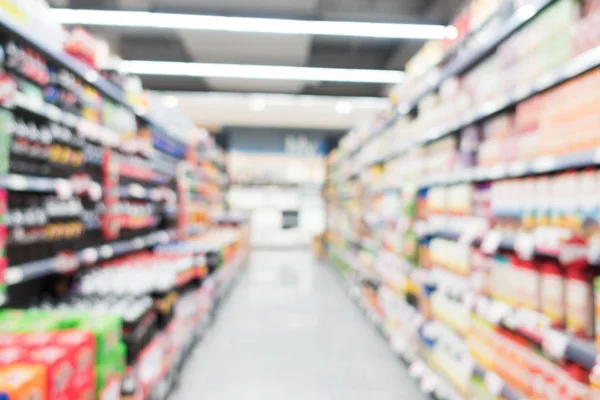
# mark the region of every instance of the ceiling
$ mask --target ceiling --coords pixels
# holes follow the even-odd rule
[[[179,30],[157,30],[142,28],[93,27],[90,31],[107,40],[114,51],[124,59],[247,64],[402,70],[406,62],[423,43],[419,40],[405,40],[287,35]],[[53,6],[60,7],[98,9],[119,9],[238,16],[291,18],[300,19],[387,22],[415,22],[448,23],[464,0],[50,0]],[[330,83],[219,78],[143,76],[144,87],[155,90],[174,91],[283,93],[336,96],[383,96],[386,91],[385,85],[366,83]]]
[[[218,132],[225,126],[263,127],[286,128],[305,128],[347,131],[363,121],[368,121],[390,107],[386,99],[376,98],[356,98],[321,96],[269,94],[211,93],[171,92],[153,92],[159,102],[176,101],[171,105],[191,117],[197,126],[203,127],[213,132]]]

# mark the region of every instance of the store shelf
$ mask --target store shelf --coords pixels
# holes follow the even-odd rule
[[[437,237],[453,241],[461,241],[480,248],[485,254],[494,254],[500,251],[514,252],[527,259],[533,256],[539,256],[553,258],[561,260],[563,256],[572,261],[576,258],[585,258],[584,251],[590,265],[600,265],[600,250],[583,243],[572,243],[564,244],[561,240],[561,231],[546,232],[536,237],[536,231],[517,235],[495,230],[481,232],[475,236],[470,236],[468,231],[459,231],[447,229],[439,229],[431,231],[422,232],[419,236],[421,239]]]
[[[29,192],[50,193],[55,193],[64,191],[68,192],[72,187],[70,182],[65,179],[56,178],[38,177],[15,174],[8,175],[4,175],[0,176],[0,187],[13,191]]]
[[[511,387],[502,380],[498,375],[493,372],[487,371],[478,365],[476,365],[474,369],[474,375],[482,379],[486,384],[488,390],[499,396],[507,400],[523,400],[525,397],[519,392]]]
[[[564,66],[542,76],[538,79],[531,83],[525,84],[499,99],[486,102],[467,115],[443,127],[432,128],[419,139],[375,161],[371,165],[390,161],[405,153],[412,148],[440,139],[472,124],[490,117],[531,97],[567,81],[592,69],[600,66],[600,47],[596,47],[574,58]],[[454,178],[461,180],[485,180],[499,175],[508,176],[521,176],[533,173],[547,172],[544,160],[534,160],[523,165],[519,162],[509,166],[497,166],[477,171],[473,174],[466,173],[466,178]],[[564,157],[564,167],[557,166],[557,170],[589,165],[589,155],[587,151],[580,154]]]
[[[533,20],[544,10],[556,0],[539,0],[537,5],[533,3],[529,5],[523,6],[519,9],[509,18],[505,24],[493,37],[474,49],[459,57],[448,65],[442,72],[438,81],[410,103],[411,109],[416,107],[422,98],[433,91],[438,89],[441,83],[451,77],[461,74],[481,61],[503,42],[528,23]]]
[[[406,360],[409,364],[409,373],[418,385],[421,392],[427,396],[431,396],[435,399],[440,400],[457,400],[462,398],[454,393],[453,385],[448,382],[444,376],[430,369],[428,365],[420,357],[412,358],[400,353],[402,361]],[[370,305],[363,301],[358,294],[357,297],[349,287],[347,292],[349,297],[359,309],[365,317],[368,322],[372,324],[381,337],[388,342],[395,354],[399,352],[393,349],[392,340],[384,328],[384,320],[375,311],[371,310]],[[343,284],[347,283],[344,276],[339,275]],[[421,363],[423,368],[414,368],[417,363]],[[421,316],[421,325],[427,321]],[[419,326],[415,325],[415,329],[419,329]]]
[[[456,241],[460,240],[462,233],[454,231],[446,230],[440,230],[428,234],[425,236],[437,237],[449,240]],[[497,246],[497,250],[508,251],[515,251],[515,238],[507,236],[502,236]],[[478,237],[471,240],[469,244],[479,247],[482,243],[484,239],[482,237]]]
[[[79,76],[83,78],[90,84],[98,89],[103,93],[121,104],[126,104],[123,94],[118,88],[98,75],[98,73],[91,68],[86,66],[66,53],[49,48],[44,43],[40,41],[31,33],[12,21],[5,15],[0,15],[0,28],[9,33],[17,35],[18,37],[46,57],[59,64]]]
[[[9,267],[6,271],[5,276],[6,285],[14,285],[23,282],[28,281],[52,274],[63,272],[74,272],[82,265],[86,265],[93,264],[97,262],[152,246],[159,243],[165,243],[175,238],[175,233],[172,231],[159,231],[138,238],[106,244],[99,247],[85,249],[68,258],[60,257],[36,261],[16,266]],[[69,264],[65,268],[65,262]]]
[[[148,200],[152,199],[152,190],[148,190],[143,186],[139,184],[128,184],[130,185],[119,186],[119,198],[129,198],[143,200]]]
[[[365,196],[369,197],[373,197],[388,194],[395,194],[399,193],[403,191],[403,187],[401,186],[389,186],[387,187],[374,188]]]
[[[432,177],[424,181],[420,184],[421,188],[439,185],[444,185],[460,183],[491,181],[515,177],[521,177],[545,173],[557,172],[572,169],[582,168],[600,164],[600,148],[587,150],[559,156],[551,156],[541,157],[527,161],[517,161],[513,163],[505,165],[502,164],[490,167],[480,167],[460,172],[445,176]]]
[[[569,335],[562,331],[550,328],[548,318],[538,312],[520,307],[513,307],[501,301],[488,299],[480,296],[476,301],[475,313],[493,325],[504,327],[526,338],[540,346],[547,357],[551,359],[566,359],[579,365],[586,369],[591,370],[596,364],[596,354],[595,343],[591,340],[583,340]]]
[[[487,371],[474,360],[473,376],[483,379],[487,390],[495,396],[500,396],[504,399],[509,400],[523,400],[525,397],[517,390],[512,387],[501,378],[494,371]],[[429,320],[424,323],[424,326],[429,323],[438,324],[444,328],[444,331],[449,332],[449,334],[458,338],[462,341],[464,341],[463,335],[459,334],[455,329],[438,320]],[[428,347],[430,345],[423,336],[422,338],[424,346]]]
[[[541,314],[531,310],[510,306],[505,303],[479,296],[476,300],[474,312],[493,325],[509,329],[533,342],[538,344],[548,358],[552,360],[566,359],[590,370],[596,365],[596,351],[594,342],[573,337],[549,327],[547,318]],[[504,398],[517,400],[524,399],[523,395],[505,382],[494,372],[486,371],[481,366],[475,365],[474,375],[481,377],[486,383],[486,387]],[[427,393],[435,393],[435,387],[427,389]],[[354,299],[360,306],[362,302],[358,299]],[[360,307],[366,312],[365,307]],[[369,318],[374,323],[374,318]]]
[[[353,150],[349,156],[352,157],[359,153],[368,143],[381,135],[403,116],[407,115],[415,109],[421,100],[431,93],[439,89],[440,85],[446,80],[450,78],[461,74],[481,61],[486,57],[497,47],[522,27],[539,15],[542,11],[552,4],[556,0],[542,0],[536,5],[526,5],[516,12],[495,35],[484,43],[467,52],[463,55],[458,57],[442,70],[438,78],[412,99],[406,103],[400,105],[393,116],[373,131],[358,148]],[[429,137],[418,142],[425,142],[438,138]],[[422,143],[413,143],[407,149],[415,146]],[[383,162],[383,160],[378,160],[375,163]],[[399,154],[407,150],[405,149],[397,154]]]
[[[173,135],[167,134],[165,129],[144,113],[134,107],[127,102],[123,93],[117,86],[100,76],[98,72],[63,52],[52,49],[39,40],[31,33],[14,22],[4,14],[0,14],[0,29],[12,35],[16,35],[22,41],[26,43],[48,59],[67,69],[82,78],[90,85],[94,87],[104,94],[120,104],[126,106],[140,118],[153,127],[153,136],[165,138],[180,145],[186,146],[180,140]]]
[[[156,149],[161,151],[165,153],[178,159],[184,158],[186,153],[186,145],[173,136],[169,134],[162,128],[152,123],[152,121],[146,118],[148,123],[152,126],[151,132],[154,146]]]
[[[473,312],[481,318],[494,326],[505,328],[519,335],[540,346],[547,358],[552,360],[565,359],[575,363],[590,371],[596,364],[596,354],[595,343],[591,340],[585,340],[571,336],[563,331],[559,331],[550,327],[550,320],[544,315],[536,311],[520,307],[513,307],[502,301],[494,300],[484,296],[475,296]],[[468,290],[462,293],[470,298],[472,292]]]
[[[74,129],[76,127],[81,119],[80,117],[62,110],[54,105],[34,98],[34,97],[25,95],[21,92],[17,92],[12,100],[12,104],[4,105],[3,107],[11,109],[17,108],[57,123],[63,124]]]

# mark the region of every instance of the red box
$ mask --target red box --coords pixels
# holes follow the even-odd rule
[[[73,351],[65,348],[53,346],[34,350],[29,352],[28,359],[31,363],[39,364],[46,367],[47,371],[48,400],[72,400],[75,393],[73,382],[74,375],[75,355]]]
[[[77,390],[84,388],[91,384],[93,389],[95,378],[95,337],[89,332],[73,330],[58,332],[55,339],[55,346],[66,348],[73,352],[74,356],[74,383]]]
[[[74,399],[77,400],[95,400],[95,381],[91,381],[79,387],[75,390],[75,395]]]
[[[21,347],[23,342],[23,334],[15,333],[0,333],[0,349],[5,349],[10,348]]]
[[[23,334],[21,340],[21,345],[28,349],[41,349],[46,347],[55,346],[57,338],[57,333],[51,332],[37,332],[31,333]]]
[[[71,400],[76,399],[76,393],[73,383],[75,359],[75,352],[69,349],[52,346],[37,349],[29,349],[22,343],[16,347],[0,349],[0,366],[23,365],[23,366],[34,365],[43,367],[46,373],[46,381],[47,391],[46,398],[49,400]],[[36,341],[45,342],[54,339],[41,336],[32,341],[31,335],[14,335],[24,341],[27,339],[32,346]]]
[[[21,347],[14,347],[12,348],[8,348],[0,349],[0,366],[8,366],[16,364],[29,364],[26,362],[28,359],[28,351]]]

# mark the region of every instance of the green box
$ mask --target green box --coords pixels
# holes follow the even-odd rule
[[[97,365],[104,364],[120,364],[122,356],[122,323],[120,318],[116,316],[103,314],[105,315],[98,315],[88,316],[80,321],[76,329],[78,329],[92,332],[96,340],[96,355]]]
[[[29,311],[13,310],[7,310],[0,313],[0,332],[14,333],[23,332],[39,332],[56,330],[60,330],[60,325],[61,321],[60,316],[46,311],[28,310]]]

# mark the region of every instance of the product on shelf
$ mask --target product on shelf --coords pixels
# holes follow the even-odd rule
[[[0,371],[9,371],[14,366],[27,366],[27,368],[40,368],[47,381],[43,382],[47,391],[42,395],[49,399],[78,398],[94,398],[95,394],[105,390],[108,376],[102,376],[101,367],[106,363],[106,373],[118,379],[123,372],[124,359],[123,346],[119,340],[121,329],[120,323],[116,318],[109,331],[101,331],[111,317],[98,315],[84,315],[83,310],[69,312],[65,310],[60,311],[40,310],[19,311],[5,310],[0,317],[2,324],[0,338],[0,362],[3,366]]]
[[[0,17],[5,28],[0,36],[0,210],[0,302],[9,304],[0,313],[0,397],[10,399],[86,400],[122,397],[165,399],[173,381],[223,292],[229,287],[247,252],[248,234],[244,218],[216,220],[223,213],[227,178],[223,171],[225,157],[208,134],[192,142],[193,124],[182,113],[157,116],[156,104],[146,104],[140,85],[113,72],[95,72],[102,67],[96,39],[79,27],[67,33],[51,18],[48,5],[43,0],[9,1],[0,2]],[[180,224],[178,210],[186,210],[185,220]]]
[[[409,372],[420,381],[421,390],[438,398],[478,398],[593,399],[600,391],[600,375],[596,362],[600,339],[597,267],[600,263],[598,181],[599,119],[597,115],[599,71],[598,51],[598,1],[557,0],[552,2],[518,1],[496,2],[471,1],[456,19],[457,39],[443,41],[444,54],[431,52],[438,43],[430,42],[409,65],[408,82],[395,88],[392,96],[397,102],[387,120],[373,124],[371,133],[356,129],[340,142],[340,152],[332,157],[328,245],[335,263],[341,268],[361,303],[388,334],[392,348],[410,363]],[[374,225],[365,233],[356,223],[383,209],[382,203],[399,210],[382,225]],[[397,250],[416,236],[419,256]],[[412,191],[418,191],[415,212],[405,213],[399,211],[412,207]],[[358,182],[357,192],[348,190],[350,180]],[[358,257],[368,251],[370,257]],[[398,259],[390,263],[390,254]]]

